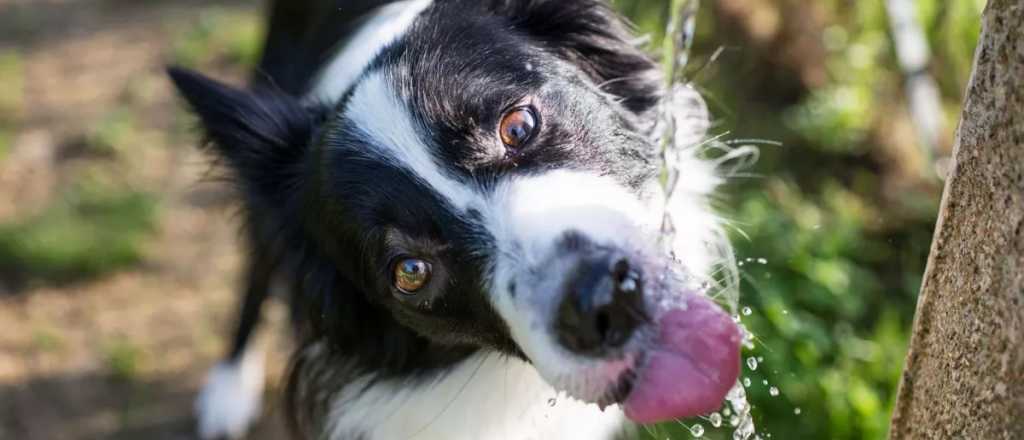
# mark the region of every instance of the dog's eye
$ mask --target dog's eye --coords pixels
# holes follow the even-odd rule
[[[405,293],[411,294],[419,290],[426,285],[430,278],[431,269],[431,265],[427,262],[423,260],[414,258],[407,258],[397,262],[394,268],[394,283],[396,288]]]
[[[518,107],[510,111],[503,116],[500,122],[499,129],[499,134],[502,141],[507,147],[516,148],[523,146],[535,133],[537,126],[537,118],[534,110],[530,107]]]

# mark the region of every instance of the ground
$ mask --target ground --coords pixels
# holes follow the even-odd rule
[[[144,231],[144,239],[131,242],[123,255],[81,277],[66,271],[56,279],[22,261],[0,261],[0,297],[0,439],[164,439],[193,437],[192,401],[207,369],[220,357],[233,321],[240,254],[236,217],[229,186],[211,177],[209,162],[194,146],[198,143],[189,117],[183,112],[162,72],[170,61],[194,66],[239,84],[258,44],[259,6],[256,2],[134,0],[0,0],[0,225],[21,224],[7,241],[21,244],[19,235],[37,234],[41,245],[24,252],[55,258],[71,270],[109,255],[115,243],[67,243],[43,229],[57,211],[52,206],[75,206],[82,193],[127,191],[144,195],[154,209],[139,211],[140,220],[114,218],[113,224]],[[271,348],[268,414],[255,430],[255,438],[281,438],[284,433],[273,395],[284,364],[281,310],[269,310],[273,324],[259,340]],[[88,223],[85,235],[111,232],[94,230]],[[64,249],[57,257],[46,253],[52,249]]]

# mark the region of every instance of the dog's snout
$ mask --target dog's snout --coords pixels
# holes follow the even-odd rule
[[[634,331],[645,319],[643,304],[643,288],[641,274],[631,264],[629,258],[610,252],[598,252],[597,255],[586,255],[581,258],[573,273],[567,278],[555,325],[559,342],[568,349],[579,354],[600,356],[625,344]]]

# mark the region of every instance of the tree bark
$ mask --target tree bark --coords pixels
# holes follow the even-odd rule
[[[1024,439],[1024,0],[989,0],[983,18],[983,28],[954,149],[954,164],[947,181],[920,298],[909,351],[890,431],[891,439]]]

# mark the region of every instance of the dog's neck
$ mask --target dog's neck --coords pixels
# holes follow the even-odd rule
[[[601,410],[596,406],[560,396],[542,379],[531,365],[518,359],[490,352],[480,352],[449,368],[416,378],[379,379],[375,374],[365,374],[352,381],[330,400],[326,424],[323,428],[323,438],[334,440],[364,439],[369,440],[398,439],[611,439],[622,432],[624,418],[617,405]]]

